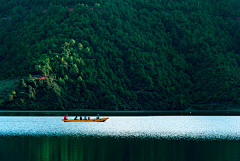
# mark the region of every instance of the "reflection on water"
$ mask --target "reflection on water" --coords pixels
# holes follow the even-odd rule
[[[92,160],[105,161],[107,160],[112,161],[157,161],[170,161],[168,160],[177,161],[187,161],[185,160],[194,161],[231,161],[240,159],[240,155],[239,153],[240,149],[239,142],[235,141],[228,141],[224,140],[220,141],[194,141],[172,140],[157,140],[149,139],[151,140],[128,139],[121,138],[117,139],[109,138],[91,138],[87,137],[83,138],[69,137],[70,138],[60,137],[8,137],[6,138],[0,138],[0,144],[5,146],[0,146],[0,152],[1,160],[5,161],[17,160],[22,161],[20,160],[49,161],[55,160],[84,161],[94,161]]]
[[[240,159],[240,117],[232,116],[221,116],[216,117],[208,116],[162,116],[160,117],[112,117],[104,123],[66,123],[62,122],[60,117],[0,117],[0,156],[1,160],[50,160],[70,160],[87,161],[93,160],[104,161],[108,160],[121,161],[142,161],[149,160],[153,161],[157,160],[166,161],[172,160],[173,161],[203,161],[231,161]]]
[[[157,117],[110,117],[110,119],[102,123],[71,123],[63,122],[61,117],[0,117],[0,136],[57,136],[80,137],[102,137],[125,138],[134,138],[147,139],[151,138],[155,139],[180,140],[178,139],[203,140],[207,139],[214,140],[224,139],[231,140],[240,140],[240,116],[159,116]]]

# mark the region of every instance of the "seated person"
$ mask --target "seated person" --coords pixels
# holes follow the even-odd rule
[[[80,116],[80,120],[82,120],[82,116]]]
[[[64,115],[64,120],[68,120],[67,119],[68,114]]]
[[[76,120],[77,120],[77,116],[73,119]]]
[[[90,117],[88,117],[88,120],[90,120]]]
[[[85,115],[84,120],[87,120],[86,116]]]
[[[96,119],[100,119],[99,115],[98,113]]]

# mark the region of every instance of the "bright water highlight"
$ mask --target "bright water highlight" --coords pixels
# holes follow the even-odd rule
[[[21,161],[31,160],[38,161],[68,160],[75,161],[90,161],[94,160],[103,161],[167,161],[227,161],[240,160],[240,116],[158,116],[154,117],[150,117],[111,117],[105,122],[99,122],[95,123],[87,122],[80,122],[72,123],[62,121],[62,117],[0,117],[0,146],[0,156],[1,160],[14,161],[18,160]]]
[[[152,117],[110,117],[107,121],[102,123],[80,122],[63,122],[61,117],[0,117],[0,137],[13,136],[34,136],[39,137],[43,136],[74,137],[88,137],[97,138],[101,137],[124,138],[153,139],[182,140],[240,140],[240,116],[156,116]],[[73,117],[69,117],[71,120]]]

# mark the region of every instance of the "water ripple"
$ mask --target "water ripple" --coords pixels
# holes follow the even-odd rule
[[[42,137],[47,136],[52,137],[89,137],[96,138],[103,137],[120,138],[143,139],[156,139],[179,140],[240,140],[240,116],[156,116],[154,117],[110,117],[110,119],[102,123],[68,123],[61,121],[62,117],[0,117],[0,136],[4,137],[21,136],[27,136]]]

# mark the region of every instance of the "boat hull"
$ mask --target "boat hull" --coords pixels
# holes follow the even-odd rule
[[[104,122],[108,119],[110,118],[108,117],[106,118],[95,119],[85,120],[78,120],[70,119],[66,120],[62,119],[62,121],[67,122]]]

